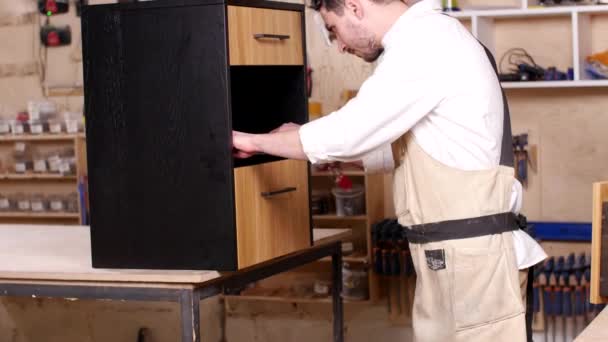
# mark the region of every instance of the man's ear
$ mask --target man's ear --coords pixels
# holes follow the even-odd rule
[[[344,0],[344,6],[345,10],[350,12],[356,17],[359,19],[362,19],[364,14],[363,6],[362,5],[362,1],[368,1],[366,0]]]

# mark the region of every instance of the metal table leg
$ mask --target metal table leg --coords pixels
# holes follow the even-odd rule
[[[332,290],[333,312],[333,328],[334,342],[343,342],[344,338],[343,323],[343,304],[341,295],[342,289],[342,258],[341,249],[338,249],[332,253]]]
[[[201,300],[199,291],[196,289],[192,290],[182,290],[179,300],[181,316],[181,331],[182,342],[200,342],[200,302]]]

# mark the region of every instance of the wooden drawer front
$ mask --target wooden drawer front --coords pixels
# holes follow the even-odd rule
[[[311,245],[310,217],[307,163],[302,161],[285,160],[276,162],[244,167],[235,169],[235,198],[237,233],[238,264],[240,268],[270,259]]]
[[[293,11],[265,9],[234,6],[228,6],[229,56],[231,65],[303,65],[303,56],[301,22],[301,13]]]

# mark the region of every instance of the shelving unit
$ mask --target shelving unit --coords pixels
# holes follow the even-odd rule
[[[565,64],[556,66],[564,71],[567,67],[572,67],[574,72],[574,80],[570,81],[510,82],[503,82],[504,88],[511,89],[544,88],[573,88],[608,87],[608,80],[593,80],[584,71],[585,57],[604,50],[608,47],[608,16],[608,5],[593,5],[538,7],[537,4],[523,0],[520,8],[489,9],[479,10],[466,10],[459,12],[451,12],[450,15],[462,21],[471,31],[475,37],[488,47],[498,61],[508,48],[517,47],[524,47],[534,58],[543,49],[547,49],[547,41],[554,43],[549,48],[553,56],[548,57]],[[521,27],[519,22],[534,23],[534,30],[526,30],[526,37],[521,37],[519,41],[515,41],[511,38],[507,41],[497,33],[498,27],[502,25],[511,30],[515,27]],[[543,44],[537,44],[536,35],[543,38]],[[508,37],[518,37],[522,35],[511,32]],[[568,55],[568,59],[562,59],[558,56]]]
[[[0,191],[4,194],[12,194],[21,193],[28,194],[39,193],[44,195],[59,194],[79,193],[79,182],[87,175],[86,164],[86,148],[85,135],[81,133],[73,134],[12,134],[0,135],[0,159],[6,161],[15,143],[22,142],[28,143],[41,151],[47,152],[56,149],[69,147],[74,149],[76,160],[76,174],[64,175],[53,173],[37,173],[30,171],[23,173],[15,173],[4,164],[5,170],[0,173]],[[36,223],[59,224],[84,224],[85,209],[79,199],[78,212],[57,212],[47,211],[43,212],[27,211],[0,211],[0,223]]]
[[[371,268],[372,253],[371,226],[384,218],[384,174],[367,174],[362,170],[345,169],[341,174],[350,177],[353,183],[362,184],[365,190],[365,211],[364,215],[346,216],[338,216],[334,214],[313,215],[313,223],[315,227],[347,227],[353,230],[351,241],[354,246],[354,252],[350,255],[344,256],[342,261],[361,266],[366,265],[368,276],[369,300],[360,302],[376,302],[383,296],[378,277]],[[337,174],[330,171],[319,171],[311,170],[311,189],[317,189],[330,190]],[[323,260],[319,263],[326,263],[330,260]]]

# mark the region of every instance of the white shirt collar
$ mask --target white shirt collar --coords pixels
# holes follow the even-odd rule
[[[420,16],[426,13],[438,11],[441,11],[442,8],[439,0],[423,0],[419,1],[413,5],[401,15],[385,35],[382,40],[382,44],[385,50],[387,49],[398,40],[399,32],[404,25],[412,19]]]

